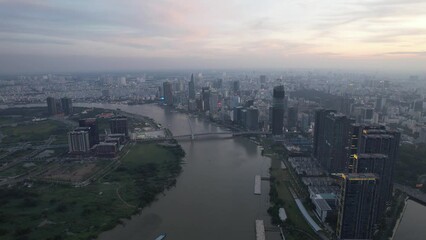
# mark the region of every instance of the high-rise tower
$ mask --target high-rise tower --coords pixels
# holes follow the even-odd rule
[[[203,87],[202,90],[202,95],[201,97],[203,109],[201,110],[205,111],[209,111],[210,109],[210,98],[211,92],[209,87]]]
[[[71,115],[73,112],[72,100],[69,98],[61,98],[61,102],[62,108],[64,115]]]
[[[164,96],[165,102],[167,105],[172,106],[173,104],[173,95],[172,84],[169,82],[164,82],[163,85]]]
[[[338,211],[338,216],[336,232],[338,239],[372,239],[375,225],[378,207],[378,189],[379,179],[376,174],[368,173],[355,173],[341,175],[343,179],[341,189],[341,194],[339,198]]]
[[[196,95],[195,88],[195,83],[193,74],[191,74],[191,79],[188,86],[189,95],[189,99],[194,100]]]
[[[129,136],[128,129],[128,124],[127,117],[121,116],[116,116],[118,117],[111,118],[109,122],[110,126],[110,130],[112,134],[123,134],[127,137]]]
[[[330,173],[343,172],[348,172],[348,167],[349,163],[348,159],[349,153],[349,146],[350,126],[353,121],[342,114],[336,113],[335,111],[321,109],[316,111],[315,118],[314,145],[314,156],[325,169]]]
[[[45,100],[47,101],[47,105],[48,115],[52,116],[53,115],[57,114],[56,102],[55,98],[51,97],[49,97]]]
[[[296,107],[292,107],[288,108],[287,126],[290,130],[290,128],[295,128],[297,127],[298,117],[298,108]]]
[[[283,134],[284,109],[284,100],[285,94],[284,87],[285,86],[282,85],[274,87],[273,92],[272,114],[272,134],[275,135],[279,135]]]
[[[91,148],[94,145],[99,143],[99,136],[97,120],[96,118],[88,118],[86,119],[80,119],[79,122],[79,127],[87,127],[90,129],[89,132],[89,140]]]
[[[385,203],[391,201],[393,188],[394,167],[399,151],[400,133],[396,131],[386,129],[384,126],[374,126],[353,124],[351,128],[351,151],[349,160],[350,168],[354,172],[370,172],[378,174],[380,178],[380,214],[384,212]],[[379,158],[377,154],[381,154],[385,156]],[[369,154],[369,156],[364,154]]]

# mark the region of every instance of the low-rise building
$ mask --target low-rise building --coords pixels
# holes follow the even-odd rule
[[[101,142],[93,147],[93,150],[97,156],[111,157],[115,157],[117,155],[118,151],[118,147],[117,143],[113,143]]]

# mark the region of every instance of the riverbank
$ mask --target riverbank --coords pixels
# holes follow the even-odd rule
[[[121,225],[100,235],[99,239],[104,240],[126,239],[130,240],[149,239],[155,239],[160,233],[167,233],[168,237],[179,240],[190,239],[203,239],[208,240],[227,239],[255,239],[253,224],[256,219],[263,219],[267,225],[270,219],[266,211],[269,206],[269,199],[267,195],[269,191],[269,183],[262,180],[262,190],[265,194],[260,195],[253,195],[253,179],[255,175],[268,176],[268,171],[271,159],[261,156],[261,149],[245,138],[220,138],[196,139],[192,141],[184,141],[180,143],[187,154],[185,158],[184,171],[179,177],[177,187],[170,190],[157,201],[129,220],[124,221],[125,225]],[[203,119],[191,117],[165,107],[152,104],[127,106],[106,105],[83,105],[89,107],[102,107],[112,109],[121,108],[122,111],[149,116],[164,126],[167,126],[174,135],[181,135],[188,134],[192,128],[196,132],[217,132],[224,131],[219,125]]]
[[[409,197],[406,197],[404,202],[404,206],[401,212],[400,213],[395,225],[393,229],[391,238],[389,239],[394,239],[396,233],[401,222],[407,207],[407,202],[409,199]]]
[[[288,240],[309,239],[314,240],[318,239],[316,234],[308,224],[302,215],[298,208],[294,198],[290,191],[294,188],[294,184],[288,168],[284,169],[281,168],[281,157],[270,149],[265,149],[265,156],[271,157],[271,166],[270,170],[271,180],[270,196],[271,206],[268,212],[271,216],[273,224],[281,225],[286,239]],[[284,208],[287,215],[287,219],[283,224],[278,216],[278,208]]]
[[[95,175],[97,171],[110,163],[114,162],[117,167],[104,176],[84,187],[73,187],[73,185],[56,181],[43,181],[36,175],[21,182],[11,182],[10,187],[0,187],[0,239],[94,239],[102,232],[109,230],[138,213],[144,208],[154,202],[158,196],[166,190],[175,186],[177,177],[181,173],[183,159],[185,152],[176,141],[170,141],[166,144],[140,143],[130,143],[125,146],[126,153],[118,159],[78,159],[62,161],[66,156],[58,156],[57,160],[43,158],[30,160],[39,165],[47,164],[61,170],[74,178],[74,172],[84,173],[86,171],[92,171]],[[48,128],[42,128],[43,131],[47,129],[37,140],[48,138],[53,133],[66,136],[67,128],[60,128],[61,132]],[[15,132],[22,132],[38,122],[29,122],[21,126],[15,126],[9,136],[16,136]],[[87,117],[91,117],[99,113],[98,108],[94,111],[84,115]],[[24,108],[26,113],[33,112],[31,108]],[[17,153],[7,157],[18,157]],[[66,175],[56,175],[55,177],[63,177]],[[11,139],[18,143],[14,138],[8,137]],[[14,113],[12,109],[7,111]],[[102,124],[103,129],[106,124]],[[133,124],[142,124],[138,122]],[[35,111],[39,112],[40,108]],[[49,123],[45,121],[41,123]]]

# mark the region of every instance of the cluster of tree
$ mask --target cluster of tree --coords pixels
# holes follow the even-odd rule
[[[379,230],[375,236],[374,235],[374,240],[387,240],[391,238],[393,234],[393,228],[398,220],[399,216],[401,215],[405,205],[405,201],[406,195],[400,191],[396,191],[389,209],[384,216],[380,219],[379,226]]]
[[[395,181],[414,187],[418,183],[422,183],[426,180],[426,176],[424,179],[421,179],[422,175],[425,175],[426,171],[426,144],[422,144],[414,145],[405,144],[400,147],[400,155],[395,164]],[[425,190],[424,186],[422,190]]]
[[[43,117],[47,116],[47,108],[45,107],[35,107],[27,108],[23,107],[21,108],[12,108],[0,109],[0,116],[15,115],[17,115],[29,117]]]
[[[279,198],[277,188],[277,184],[274,178],[272,177],[271,176],[270,183],[270,189],[269,194],[271,206],[269,207],[267,211],[268,213],[271,217],[272,224],[277,225],[282,224],[282,222],[280,218],[279,217],[279,208],[283,208],[284,204],[283,200]]]

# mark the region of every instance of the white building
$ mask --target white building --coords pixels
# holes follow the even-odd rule
[[[320,220],[323,222],[326,220],[328,213],[332,211],[331,207],[329,205],[326,200],[321,197],[321,195],[316,195],[316,197],[312,198],[311,199],[313,203],[315,206],[315,212]]]
[[[72,153],[84,153],[89,151],[90,150],[89,133],[88,131],[82,130],[77,130],[77,129],[73,131],[68,133],[68,138],[69,152]]]

